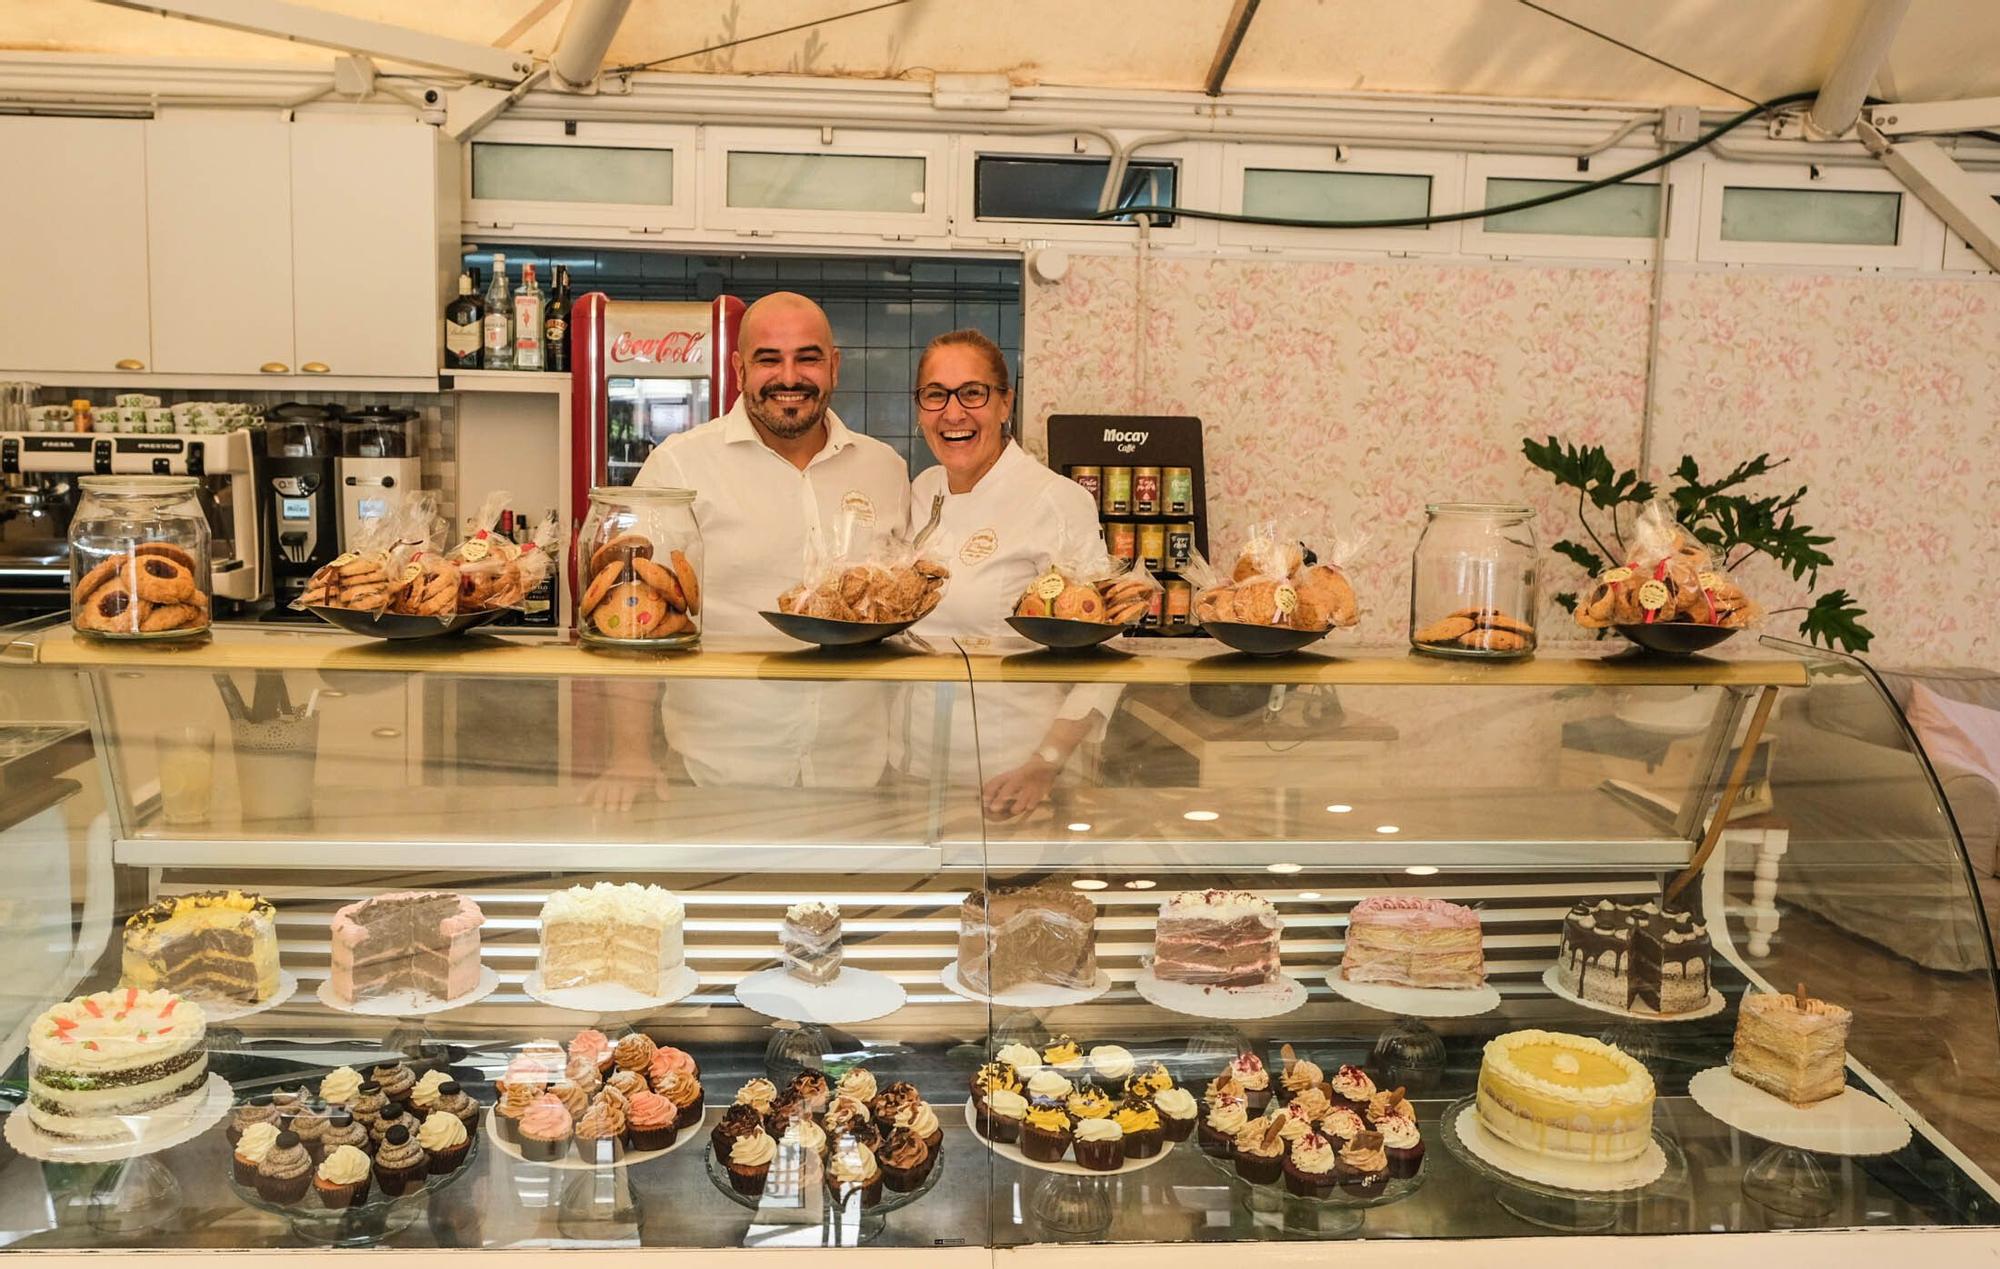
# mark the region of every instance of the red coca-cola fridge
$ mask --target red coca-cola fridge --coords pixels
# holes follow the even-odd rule
[[[745,304],[727,295],[710,302],[652,302],[612,300],[595,291],[575,299],[572,317],[572,416],[566,513],[572,542],[589,508],[589,490],[595,486],[632,484],[651,449],[668,437],[726,412],[734,403],[740,389],[730,361]]]

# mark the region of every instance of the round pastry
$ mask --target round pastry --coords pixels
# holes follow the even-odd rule
[[[1297,543],[1290,543],[1282,546],[1268,545],[1262,550],[1245,550],[1238,558],[1231,577],[1239,584],[1258,577],[1290,579],[1303,565],[1303,552]]]
[[[151,606],[140,619],[140,630],[149,633],[177,630],[198,623],[204,616],[203,610],[188,603],[170,603]]]
[[[670,560],[680,586],[686,612],[697,617],[701,610],[701,596],[699,580],[695,568],[685,554],[679,548],[670,551]]]
[[[642,534],[626,532],[616,535],[593,552],[590,562],[593,575],[611,562],[627,562],[640,558],[651,558],[654,550],[652,541]]]
[[[591,614],[591,619],[598,630],[608,638],[637,639],[652,636],[669,610],[660,592],[642,583],[630,582],[615,586]]]
[[[1279,588],[1283,583],[1267,580],[1250,582],[1238,587],[1234,604],[1236,621],[1259,625],[1273,625],[1278,623],[1280,615],[1277,596]]]
[[[1105,622],[1106,612],[1103,597],[1092,587],[1071,583],[1058,595],[1053,605],[1053,616],[1059,619],[1101,623]]]
[[[173,560],[159,556],[149,556],[137,559],[134,573],[139,597],[147,602],[156,604],[180,602],[195,590],[192,571]]]
[[[1231,587],[1220,587],[1202,593],[1196,600],[1196,616],[1200,622],[1232,622],[1237,620],[1235,605],[1236,591]]]
[[[141,607],[122,580],[100,587],[77,612],[76,622],[85,629],[103,632],[137,631],[143,615]]]
[[[132,550],[131,554],[136,557],[157,556],[171,560],[192,572],[196,562],[192,555],[177,545],[165,542],[153,542],[139,545]]]
[[[1508,630],[1496,629],[1478,629],[1459,636],[1456,642],[1462,646],[1495,652],[1517,652],[1527,650],[1529,645],[1526,637]]]
[[[587,617],[620,581],[625,570],[622,562],[614,561],[597,571],[586,588],[579,602],[579,616]]]
[[[103,560],[83,575],[73,587],[73,593],[79,601],[86,601],[99,588],[113,579],[123,567],[132,563],[132,556],[116,555]]]
[[[676,574],[672,569],[664,567],[649,557],[635,555],[630,564],[638,579],[658,591],[669,609],[685,610],[685,602]]]
[[[1416,642],[1437,644],[1454,642],[1475,629],[1475,624],[1468,616],[1452,615],[1430,623],[1417,629],[1412,636]]]
[[[1353,625],[1358,619],[1358,603],[1351,584],[1340,570],[1330,565],[1320,564],[1305,570],[1296,583],[1302,610],[1308,602],[1322,614],[1324,624],[1344,627]]]

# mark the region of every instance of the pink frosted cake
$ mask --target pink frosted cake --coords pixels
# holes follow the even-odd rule
[[[472,991],[479,982],[482,912],[473,901],[455,893],[410,891],[384,894],[341,908],[332,919],[330,990],[343,1003],[410,990],[449,1000]]]
[[[1181,892],[1162,904],[1157,924],[1152,973],[1157,980],[1205,986],[1239,988],[1275,982],[1279,974],[1281,925],[1272,903],[1249,892],[1212,890]]]
[[[1340,975],[1347,981],[1415,987],[1466,989],[1480,987],[1485,979],[1479,916],[1473,909],[1441,900],[1406,896],[1375,896],[1364,900],[1351,910]]]

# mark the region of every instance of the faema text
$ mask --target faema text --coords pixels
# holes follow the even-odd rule
[[[1105,428],[1102,439],[1104,443],[1114,445],[1119,453],[1132,453],[1145,444],[1151,434],[1146,431],[1127,431],[1111,428]]]

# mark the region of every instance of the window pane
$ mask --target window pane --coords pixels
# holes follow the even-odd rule
[[[673,202],[673,154],[672,150],[558,145],[536,145],[474,142],[472,160],[472,198],[485,199],[670,206]]]
[[[975,166],[976,217],[984,219],[1089,220],[1095,215],[1109,168],[1108,158],[1027,158],[980,155]],[[1177,165],[1170,162],[1133,161],[1128,167],[1117,198],[1117,206],[1174,204],[1177,190]],[[1156,224],[1172,225],[1172,217],[1157,217]]]
[[[1244,176],[1243,213],[1247,215],[1313,219],[1388,219],[1427,215],[1430,209],[1431,178],[1427,175],[1273,169],[1246,169]]]
[[[1659,189],[1657,183],[1632,183],[1627,182],[1528,210],[1489,217],[1482,222],[1487,233],[1519,233],[1652,238],[1658,233]],[[1588,182],[1514,178],[1487,178],[1485,206],[1499,206],[1581,186]]]
[[[1720,227],[1721,239],[1731,241],[1843,244],[1891,246],[1897,244],[1900,194],[1891,192],[1731,187],[1724,189]]]
[[[744,152],[736,150],[728,155],[727,204],[732,207],[884,213],[921,214],[925,209],[926,160],[919,157]]]

